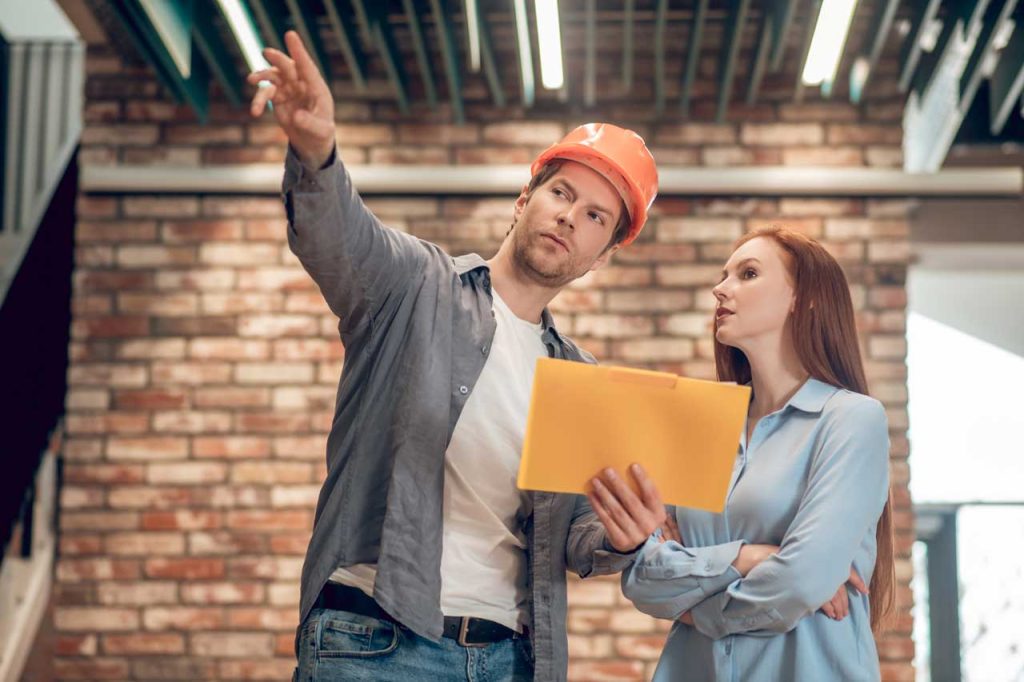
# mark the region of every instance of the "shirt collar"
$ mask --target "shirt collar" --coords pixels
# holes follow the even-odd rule
[[[486,270],[488,294],[490,287],[489,277],[490,273],[488,264],[479,254],[471,253],[451,258],[457,275],[461,277],[467,273],[479,269]],[[542,312],[542,325],[545,332],[550,332],[559,343],[565,343],[555,326],[553,318],[546,307]]]
[[[802,411],[810,413],[820,413],[829,399],[841,389],[813,378],[808,378],[802,387],[791,397],[786,406],[791,406]]]

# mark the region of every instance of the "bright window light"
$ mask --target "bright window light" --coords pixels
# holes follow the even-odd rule
[[[824,82],[833,81],[845,43],[857,0],[824,0],[819,12],[811,44],[802,75],[802,82],[806,85],[819,85]]]
[[[538,37],[541,67],[541,79],[544,88],[553,90],[560,89],[564,83],[562,55],[562,48],[559,23],[559,12],[557,0],[536,0],[535,8],[538,27]]]
[[[255,29],[248,11],[242,4],[242,0],[216,0],[226,19],[250,71],[257,71],[266,69],[269,65],[262,55],[263,44]]]

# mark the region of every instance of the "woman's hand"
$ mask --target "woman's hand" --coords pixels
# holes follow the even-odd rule
[[[755,567],[770,556],[779,552],[779,546],[763,544],[743,544],[736,558],[731,565],[744,577]]]
[[[613,469],[607,468],[591,480],[591,490],[586,493],[590,504],[605,528],[608,542],[616,551],[624,553],[633,551],[643,544],[654,530],[665,521],[666,511],[656,487],[639,464],[632,464],[629,469],[640,491],[639,497]]]
[[[849,601],[847,589],[847,585],[852,586],[862,594],[867,595],[869,590],[854,568],[851,568],[850,576],[847,582],[841,585],[834,597],[820,608],[828,617],[838,621],[846,617],[849,613]]]
[[[275,117],[303,164],[314,170],[319,169],[326,162],[334,148],[335,135],[334,102],[327,84],[295,31],[288,31],[284,37],[290,56],[273,48],[264,48],[263,55],[272,66],[267,69],[250,73],[246,79],[252,86],[266,80],[269,84],[259,88],[252,100],[251,113],[255,118],[263,114],[268,102],[272,102]]]
[[[674,541],[681,545],[685,544],[676,521],[675,514],[667,512],[665,520],[659,527],[662,531],[659,542]]]

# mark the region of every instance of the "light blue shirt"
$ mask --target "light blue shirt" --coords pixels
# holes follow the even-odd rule
[[[685,546],[652,536],[622,579],[623,593],[643,612],[673,621],[689,610],[696,625],[674,624],[654,676],[656,681],[699,680],[754,682],[881,679],[878,656],[870,626],[869,598],[849,587],[850,613],[843,621],[833,621],[819,610],[849,578],[851,564],[869,585],[876,558],[876,526],[888,495],[888,430],[884,409],[878,400],[809,379],[783,408],[759,420],[748,443],[743,434],[723,514],[677,508],[676,518]],[[743,578],[732,565],[743,543],[780,545],[779,552],[760,563]]]

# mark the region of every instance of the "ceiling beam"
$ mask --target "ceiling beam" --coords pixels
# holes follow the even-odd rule
[[[661,115],[664,111],[665,105],[665,36],[667,20],[668,0],[658,0],[656,7],[656,13],[654,35],[654,80],[655,110],[657,115]]]
[[[696,75],[704,29],[708,8],[708,0],[698,0],[691,28],[686,60],[685,64],[683,82],[681,90],[681,110],[684,116],[688,116],[693,85]]]
[[[899,87],[901,92],[906,92],[909,88],[923,51],[921,43],[922,37],[936,16],[942,0],[917,0],[909,32],[901,49]]]
[[[624,33],[623,38],[622,73],[624,90],[628,92],[632,89],[634,70],[634,26],[635,0],[625,0],[623,12],[623,29]]]
[[[995,40],[998,33],[1005,23],[1009,21],[1017,5],[1017,0],[994,0],[985,11],[976,43],[960,80],[960,98],[961,108],[966,111],[972,102],[985,75],[985,63],[995,54]],[[1016,35],[1024,30],[1024,26],[1018,25],[1013,28]]]
[[[771,9],[773,20],[772,31],[773,39],[770,62],[772,71],[777,71],[782,67],[788,33],[793,23],[796,8],[797,0],[776,0]]]
[[[585,52],[584,59],[583,98],[585,107],[593,107],[596,103],[596,0],[586,0],[584,10],[584,48]]]
[[[942,29],[936,41],[935,47],[929,52],[922,55],[910,81],[910,90],[920,95],[927,89],[936,73],[938,67],[946,57],[949,51],[956,48],[959,41],[959,36],[954,40],[954,35],[961,24],[958,20],[950,18],[943,22]]]
[[[730,98],[737,60],[745,22],[751,0],[731,0],[726,27],[726,43],[722,52],[722,60],[723,66],[719,83],[719,89],[716,116],[717,122],[723,122],[726,117],[727,109]]]
[[[399,110],[404,114],[408,114],[410,110],[410,104],[404,66],[400,53],[395,43],[387,17],[387,9],[385,5],[375,4],[365,9],[371,37],[381,55],[387,74],[392,85]],[[362,0],[355,0],[357,5]]]
[[[762,17],[757,46],[755,52],[754,62],[752,67],[746,95],[746,103],[751,106],[755,103],[762,79],[769,61],[774,31],[774,25],[777,20],[777,15],[773,10],[767,10]]]
[[[282,6],[275,0],[248,0],[249,5],[262,33],[267,45],[281,51],[285,51],[283,36],[287,29],[285,13]]]
[[[803,73],[807,60],[813,38],[816,22],[822,6],[822,0],[811,0],[805,25],[798,66],[796,73],[796,79],[794,95],[794,100],[798,102],[802,101],[805,89],[803,81]]]
[[[522,101],[525,107],[533,107],[536,89],[532,50],[528,17],[525,0],[512,0],[514,17],[517,54],[519,66]]]
[[[240,106],[244,100],[239,79],[236,72],[233,59],[220,37],[212,22],[211,13],[201,12],[193,16],[192,37],[197,48],[221,87],[228,101],[235,106]]]
[[[317,27],[316,18],[311,12],[309,3],[298,0],[286,0],[293,24],[305,45],[310,47],[309,52],[320,72],[328,83],[333,79],[329,61]]]
[[[506,99],[496,58],[494,52],[494,45],[485,14],[479,13],[476,16],[477,29],[476,33],[480,48],[483,72],[493,99],[494,107],[503,108],[506,104]]]
[[[351,23],[344,18],[337,6],[337,0],[323,0],[329,23],[338,41],[345,61],[355,87],[358,92],[364,92],[366,88],[366,59],[358,43],[357,32]]]
[[[1020,114],[1024,117],[1024,24],[1018,23],[1015,27],[1009,42],[1003,50],[998,63],[991,77],[989,89],[990,131],[992,135],[999,135],[1013,111],[1016,100],[1020,97],[1021,109]]]
[[[424,92],[429,106],[433,109],[437,109],[438,101],[435,83],[425,39],[422,24],[413,0],[402,0],[404,11],[408,25],[418,66],[424,86]]]
[[[447,76],[450,97],[455,121],[460,124],[465,122],[465,115],[462,97],[460,74],[455,50],[455,46],[445,0],[430,0],[434,22],[440,45]]]
[[[899,0],[882,0],[876,9],[871,21],[865,44],[866,48],[855,61],[850,74],[850,97],[852,102],[859,103],[887,41],[899,4]]]

